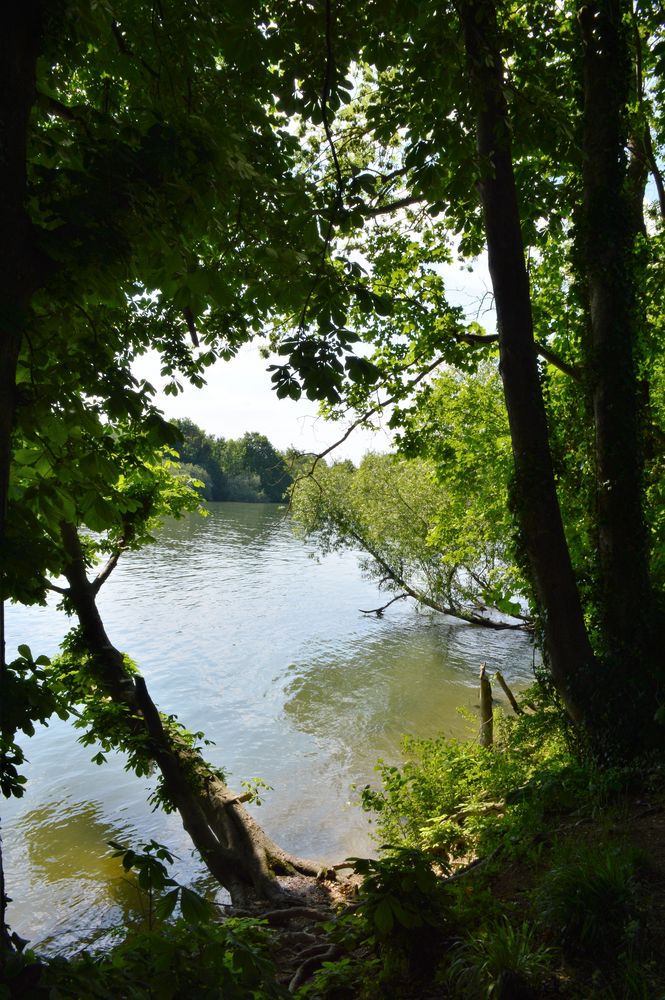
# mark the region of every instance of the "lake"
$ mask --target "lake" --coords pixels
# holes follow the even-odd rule
[[[295,537],[287,515],[274,505],[210,504],[208,518],[191,517],[165,525],[153,547],[124,556],[100,595],[99,604],[111,640],[137,662],[159,707],[215,741],[207,757],[227,773],[232,788],[257,776],[271,786],[256,814],[275,840],[294,853],[331,862],[372,851],[371,826],[357,804],[354,788],[375,781],[375,761],[399,762],[401,735],[465,735],[472,731],[457,709],[476,705],[479,662],[500,670],[517,689],[532,679],[533,649],[526,635],[473,628],[399,601],[381,618],[363,615],[358,609],[379,607],[389,598],[361,576],[356,554],[345,553],[316,560],[314,546]],[[137,897],[106,844],[111,839],[134,846],[154,837],[178,854],[174,877],[213,892],[206,870],[194,856],[178,816],[152,812],[147,802],[152,782],[126,773],[119,755],[100,767],[90,762],[96,748],[81,748],[73,725],[57,720],[23,743],[29,758],[27,795],[2,804],[3,842],[11,928],[50,951],[66,951],[133,916]],[[34,653],[55,653],[69,623],[54,601],[48,608],[7,608],[8,656],[13,658],[17,643],[28,643]]]

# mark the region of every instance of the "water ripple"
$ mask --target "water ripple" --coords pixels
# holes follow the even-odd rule
[[[370,781],[377,757],[396,762],[402,734],[464,733],[457,706],[473,707],[480,660],[518,687],[531,679],[532,651],[525,636],[474,629],[400,603],[381,619],[360,615],[358,608],[381,605],[385,597],[360,576],[355,554],[333,555],[319,562],[311,558],[313,548],[293,536],[287,517],[273,505],[211,505],[208,519],[190,517],[165,526],[155,546],[124,557],[100,596],[100,607],[111,639],[137,661],[161,710],[177,713],[190,729],[203,729],[217,744],[209,749],[208,758],[232,774],[232,783],[258,775],[274,787],[258,817],[273,836],[297,853],[332,860],[371,849],[366,820],[350,802],[350,784]],[[146,802],[152,783],[127,774],[118,755],[100,769],[89,761],[94,749],[82,749],[70,724],[57,721],[29,741],[28,794],[4,807],[3,828],[12,924],[22,935],[65,947],[126,918],[136,904],[118,884],[121,877],[105,846],[109,838],[137,843],[153,837],[170,845],[180,857],[177,878],[208,885],[177,817],[154,814]],[[69,623],[53,602],[46,608],[8,610],[9,643],[29,642],[34,653],[54,653]]]

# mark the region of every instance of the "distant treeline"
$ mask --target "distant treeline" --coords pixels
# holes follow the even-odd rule
[[[204,484],[202,493],[206,499],[217,501],[256,502],[281,502],[306,458],[294,449],[289,449],[284,453],[278,452],[264,435],[257,433],[247,433],[240,439],[217,438],[207,433],[187,418],[173,421],[180,431],[182,440],[178,447],[182,470]]]

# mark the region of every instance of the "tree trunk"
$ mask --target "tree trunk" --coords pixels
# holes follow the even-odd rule
[[[580,20],[584,52],[583,63],[583,217],[580,242],[586,271],[588,316],[586,344],[588,379],[595,423],[596,507],[600,604],[605,657],[611,674],[608,685],[620,711],[610,713],[625,720],[625,740],[637,739],[636,724],[642,737],[651,729],[657,702],[657,685],[664,672],[662,637],[649,577],[649,542],[642,504],[643,490],[643,395],[638,378],[636,355],[640,324],[635,284],[635,239],[644,229],[642,205],[646,167],[638,144],[629,141],[627,108],[633,94],[628,23],[632,8],[622,0],[599,0],[586,6]],[[625,149],[632,149],[629,161]]]
[[[500,366],[511,436],[515,474],[513,498],[525,560],[542,616],[546,654],[552,678],[573,720],[584,722],[594,662],[559,509],[548,438],[546,416],[538,375],[531,309],[529,280],[526,268],[513,167],[510,132],[495,7],[491,0],[468,0],[460,5],[469,74],[475,104],[480,192],[499,335]]]
[[[127,736],[146,736],[146,753],[160,770],[168,797],[180,814],[184,826],[211,873],[230,893],[234,904],[243,905],[252,900],[284,900],[288,898],[275,878],[275,874],[317,874],[318,868],[311,862],[294,857],[274,843],[248,813],[238,798],[200,756],[179,737],[177,732],[167,727],[149,695],[143,678],[133,676],[127,671],[122,654],[110,643],[96,605],[94,587],[87,577],[82,549],[76,530],[71,525],[62,525],[62,532],[68,563],[65,572],[69,585],[67,596],[80,622],[83,647],[92,657],[95,675],[89,679],[117,703],[127,708]],[[118,732],[119,743],[124,734]]]
[[[486,665],[482,664],[480,668],[479,681],[480,703],[480,721],[479,742],[482,747],[489,748],[493,747],[493,708],[491,683],[486,671]]]
[[[5,919],[7,900],[5,889],[5,882],[2,849],[2,839],[0,834],[0,919],[2,922],[0,924],[0,984],[2,984],[2,976],[5,965],[7,954],[11,947],[11,939],[8,927]]]
[[[16,369],[27,310],[35,287],[34,281],[31,227],[26,211],[27,149],[28,120],[35,95],[35,68],[39,49],[41,3],[37,0],[5,4],[0,17],[0,388],[0,552],[4,553],[12,435],[16,397]],[[10,943],[6,922],[6,903],[2,855],[0,850],[0,964]],[[5,652],[4,612],[0,616],[0,698],[5,685]],[[0,577],[0,602],[5,600],[4,583]]]
[[[31,223],[26,211],[27,185],[27,152],[29,115],[35,99],[35,76],[40,37],[40,5],[38,0],[26,0],[19,4],[6,4],[0,16],[0,193],[0,389],[0,540],[4,540],[12,434],[16,397],[16,367],[31,298],[39,283],[36,251],[34,245]]]

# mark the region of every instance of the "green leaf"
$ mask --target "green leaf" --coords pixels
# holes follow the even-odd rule
[[[345,366],[352,381],[367,384],[372,384],[376,383],[381,373],[379,368],[367,359],[360,357],[350,357],[345,361]]]
[[[180,901],[182,914],[185,920],[194,923],[202,923],[210,919],[214,912],[214,908],[204,897],[192,890],[186,887],[182,887]]]
[[[394,925],[394,919],[393,910],[388,899],[385,898],[381,900],[373,911],[373,919],[378,931],[381,936],[388,936]]]
[[[177,903],[179,894],[181,889],[178,887],[169,891],[158,900],[155,906],[155,913],[158,918],[164,920],[168,919],[173,912]]]
[[[408,909],[404,906],[400,900],[392,896],[390,898],[391,905],[396,918],[401,925],[410,929],[417,927],[422,926],[423,922],[422,918],[418,912],[412,906]]]
[[[37,461],[41,453],[36,448],[19,448],[14,451],[12,457],[14,462],[20,465],[30,465]]]
[[[372,301],[374,308],[378,315],[385,317],[390,316],[393,312],[393,301],[386,296],[376,295],[372,295]]]
[[[137,856],[133,850],[129,849],[124,852],[122,860],[122,864],[125,871],[129,871],[133,866]]]

